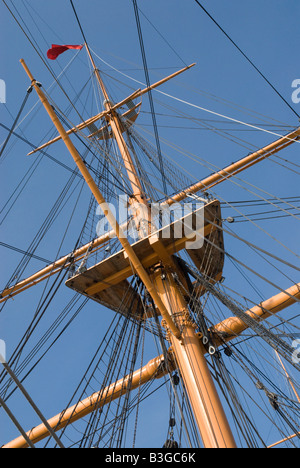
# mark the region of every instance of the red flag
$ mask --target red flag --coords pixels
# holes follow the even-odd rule
[[[47,57],[52,60],[56,60],[57,57],[61,54],[70,49],[82,50],[81,49],[85,46],[81,45],[59,45],[53,44],[51,49],[49,49],[47,53]]]

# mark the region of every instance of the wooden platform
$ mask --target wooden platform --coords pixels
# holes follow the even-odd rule
[[[199,271],[218,281],[222,276],[224,261],[224,252],[223,231],[217,227],[221,226],[221,213],[219,201],[214,200],[201,208],[172,223],[146,238],[140,240],[131,246],[146,269],[154,266],[164,260],[158,252],[163,251],[168,256],[172,256],[185,249]],[[143,310],[140,298],[131,285],[130,280],[134,274],[132,267],[124,250],[123,249],[80,274],[74,276],[66,281],[66,285],[72,289],[96,301],[105,306],[122,314],[130,314],[132,318],[138,318]],[[195,236],[191,237],[194,232],[201,224],[201,219],[204,219],[201,234],[197,234],[198,243],[202,239],[199,245],[190,243],[195,240]]]

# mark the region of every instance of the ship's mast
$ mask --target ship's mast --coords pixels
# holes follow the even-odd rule
[[[119,240],[130,263],[132,270],[142,281],[152,300],[155,308],[162,317],[162,324],[166,329],[168,339],[171,344],[168,352],[171,368],[179,368],[203,443],[206,448],[232,448],[236,446],[232,433],[205,358],[206,350],[201,341],[192,320],[187,302],[176,280],[182,273],[181,268],[174,260],[173,255],[154,232],[151,215],[151,206],[145,192],[129,148],[124,137],[126,129],[118,110],[125,104],[143,95],[193,66],[187,67],[143,90],[138,90],[130,96],[117,104],[112,103],[100,73],[86,44],[87,51],[102,93],[104,102],[104,111],[70,130],[65,130],[43,91],[22,59],[21,62],[49,116],[59,133],[58,137],[43,145],[40,149],[62,139],[108,221],[114,233]],[[120,226],[77,150],[71,140],[70,135],[82,130],[103,117],[106,122],[106,127],[117,143],[132,190],[130,203],[138,234],[141,240],[147,237],[156,261],[147,266],[130,244],[123,230],[124,226]],[[280,150],[299,140],[300,128],[296,131],[199,182],[165,201],[163,205],[170,206],[174,203],[179,202],[191,194],[208,187],[213,186],[237,174],[248,167],[261,161]],[[294,302],[294,298],[299,296],[299,284],[276,296],[276,307],[272,297],[270,308],[266,301],[266,307],[257,306],[254,313],[263,320],[267,317],[269,308],[274,313]],[[228,336],[228,340],[242,332],[246,326],[235,318],[227,320],[213,327],[210,332],[216,339],[214,346],[219,347],[218,337],[224,330]],[[45,279],[38,274],[23,283],[3,292],[0,302]],[[109,232],[106,236],[93,246],[97,248],[111,236]],[[67,257],[61,266],[57,265],[58,270],[69,265],[70,261]],[[41,426],[39,437],[46,436],[48,430]],[[84,246],[75,257],[79,258],[86,250]],[[58,271],[52,266],[50,276]],[[101,289],[101,285],[95,284],[93,289]],[[17,441],[16,446],[22,445],[23,441]],[[254,308],[247,312],[252,316]],[[146,371],[145,382],[149,376]],[[93,404],[88,411],[93,411]],[[164,375],[160,368],[160,376]]]
[[[96,65],[87,43],[85,44],[86,48],[94,70],[95,75],[102,92],[104,100],[104,107],[107,112],[106,117],[107,124],[111,127],[112,132],[119,149],[127,174],[132,190],[132,195],[129,201],[139,237],[146,237],[151,229],[151,217],[150,208],[135,166],[132,159],[131,154],[123,136],[125,129],[117,111],[113,110],[113,106],[99,71]]]
[[[151,279],[160,299],[167,310],[170,318],[176,314],[177,328],[181,330],[181,334],[175,333],[168,327],[168,322],[164,321],[175,358],[181,373],[189,398],[203,443],[206,448],[234,448],[236,445],[223,408],[210,373],[205,357],[205,350],[195,332],[195,326],[191,318],[187,304],[173,278],[173,274],[178,273],[176,265],[158,238],[152,244],[154,249],[159,254],[160,262],[151,272]],[[107,118],[120,151],[133,191],[133,208],[137,226],[142,226],[146,223],[151,227],[151,214],[148,203],[127,145],[123,137],[124,129],[117,112],[109,112]],[[112,106],[99,71],[96,66],[87,44],[86,45],[88,53],[105,100],[106,110],[110,111]],[[138,230],[140,237],[151,234],[151,229]],[[141,204],[146,206],[146,211],[136,207]],[[145,213],[150,215],[145,220]]]
[[[64,448],[55,433],[89,414],[98,411],[100,416],[103,406],[153,380],[168,376],[176,369],[180,372],[186,395],[205,448],[235,448],[236,444],[206,359],[209,347],[204,345],[202,330],[205,330],[215,351],[240,336],[244,331],[274,315],[300,300],[300,282],[285,290],[279,287],[280,293],[265,301],[241,313],[213,325],[203,313],[203,322],[199,328],[195,323],[196,312],[191,304],[193,290],[197,296],[197,309],[202,307],[201,293],[211,294],[222,302],[218,287],[213,286],[221,279],[225,251],[223,242],[223,229],[220,209],[205,226],[205,234],[201,233],[205,244],[201,251],[203,264],[207,260],[214,264],[222,264],[216,274],[213,268],[205,270],[198,266],[195,259],[199,253],[191,253],[181,240],[180,248],[171,236],[172,248],[160,238],[161,230],[156,227],[152,217],[151,201],[148,197],[146,185],[127,130],[134,122],[142,102],[132,104],[135,100],[191,67],[186,68],[143,90],[138,90],[117,104],[113,102],[97,67],[83,31],[72,0],[70,0],[85,42],[86,50],[102,95],[103,111],[74,127],[65,130],[53,107],[23,60],[21,62],[32,84],[30,89],[35,89],[59,134],[57,137],[28,154],[33,154],[62,139],[76,165],[111,227],[111,231],[77,249],[26,279],[6,288],[0,295],[0,304],[63,270],[70,270],[67,286],[101,303],[101,293],[109,295],[131,282],[133,274],[139,278],[146,288],[137,290],[133,286],[129,293],[136,293],[138,301],[134,298],[125,312],[113,307],[113,301],[103,304],[133,320],[148,320],[160,314],[170,347],[164,353],[116,382],[103,385],[100,390],[47,421],[41,414],[42,424],[25,433],[11,413],[11,417],[22,435],[2,448],[21,448],[30,447],[51,435],[60,447]],[[122,161],[122,167],[130,192],[128,203],[139,241],[131,244],[127,238],[128,221],[120,226],[110,207],[69,136],[93,126],[100,120],[103,126],[85,137],[95,142],[112,138],[118,150],[118,162]],[[185,188],[181,187],[177,194],[168,195],[165,187],[165,199],[159,208],[166,209],[190,197],[195,199],[198,191],[206,191],[286,148],[300,140],[300,127],[269,145]],[[105,247],[112,237],[117,238],[124,249],[113,255],[104,255],[100,262],[87,269],[75,268],[75,263]],[[279,355],[280,349],[275,353],[298,403],[300,396]],[[193,270],[177,255],[183,248],[197,267]],[[274,447],[299,436],[297,432],[267,448]],[[109,261],[117,263],[120,259],[124,262],[114,271],[109,269]],[[13,375],[5,362],[5,368],[22,392],[22,385]],[[142,255],[143,246],[148,246],[147,255]],[[209,211],[205,202],[203,211],[206,216]],[[10,413],[4,401],[0,399],[3,408]],[[124,105],[129,108],[127,112],[121,111]],[[210,203],[215,203],[221,208],[218,199]],[[195,279],[195,283],[189,283],[190,277]],[[76,289],[80,281],[83,289]],[[221,363],[217,353],[215,362]],[[267,82],[271,83],[260,73]]]
[[[161,314],[171,342],[174,355],[185,385],[203,443],[206,448],[236,448],[235,442],[223,408],[209,370],[205,357],[205,349],[200,343],[195,331],[186,302],[170,273],[176,273],[176,268],[170,256],[164,252],[164,247],[158,239],[155,247],[161,254],[161,261],[151,272],[147,272],[138,258],[113,215],[106,201],[94,181],[67,133],[64,129],[40,87],[23,60],[21,62],[31,82],[78,168],[102,209],[108,221],[126,252],[136,273],[143,282],[155,305]],[[104,97],[107,114],[107,121],[110,125],[124,162],[133,191],[135,215],[138,225],[144,223],[145,210],[139,211],[135,206],[143,204],[147,209],[147,201],[123,135],[122,124],[116,112],[112,110],[112,105],[99,72],[96,67],[88,48],[87,49],[92,60],[93,67]],[[166,284],[163,283],[164,269],[166,269],[168,280],[168,292],[166,295]],[[176,310],[170,306],[175,304]],[[141,229],[140,237],[144,236]],[[173,317],[176,312],[176,321]],[[150,218],[146,221],[150,222]]]

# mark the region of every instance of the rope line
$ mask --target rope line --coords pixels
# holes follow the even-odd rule
[[[289,103],[275,87],[269,80],[258,68],[253,62],[242,50],[237,44],[228,34],[206,9],[204,7],[198,0],[194,0],[198,5],[213,22],[234,46],[243,56],[259,74],[283,101],[298,118],[300,120],[300,116],[293,108]]]

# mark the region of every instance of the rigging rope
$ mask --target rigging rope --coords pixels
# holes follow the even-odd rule
[[[267,447],[255,426],[255,423],[251,421],[243,406],[241,401],[239,400],[237,391],[234,386],[232,377],[224,361],[220,352],[213,355],[212,366],[215,372],[215,377],[220,389],[224,396],[229,407],[230,407],[232,416],[238,428],[238,431],[244,438],[248,448],[258,448],[258,444],[255,437],[261,442],[262,446]]]
[[[194,0],[198,5],[213,22],[234,46],[243,56],[259,74],[283,101],[297,117],[299,119],[300,119],[300,115],[293,108],[289,103],[275,87],[250,59],[242,50],[233,40],[220,25],[198,0]]]
[[[56,442],[60,448],[64,449],[65,448],[60,439],[53,430],[50,426],[47,420],[34,402],[30,396],[16,376],[15,374],[7,363],[2,363],[5,370],[10,376],[15,383],[38,416],[49,432],[49,433],[53,438]]]
[[[284,138],[285,136],[275,132],[241,121],[237,119],[232,118],[226,115],[215,112],[209,109],[204,108],[190,102],[164,92],[159,89],[155,89],[155,92],[181,103],[182,103],[188,106],[208,113],[229,121],[230,122],[234,122],[259,131],[273,135],[280,138]],[[146,86],[145,83],[135,79],[119,70],[110,64],[100,57],[97,53],[92,50],[92,51],[97,58],[109,67],[118,73],[135,82],[142,86]],[[299,143],[299,139],[294,139],[290,141],[293,141]]]
[[[123,409],[119,415],[117,421],[114,422],[117,423],[121,417],[122,421],[122,426],[124,429],[125,417],[125,411],[126,409],[127,414],[132,407],[132,403],[131,405],[128,398],[127,404]],[[96,433],[97,430],[98,432],[97,426],[98,420],[96,423],[96,419],[94,419],[93,424],[89,430],[89,431],[86,436],[90,438],[90,445],[92,441],[92,437],[94,437]],[[121,437],[119,440],[120,444],[121,442]],[[99,170],[97,173],[99,177]],[[94,429],[94,431],[92,434],[92,429]],[[71,0],[71,4],[73,5],[73,3]],[[208,270],[208,265],[206,267]],[[118,362],[118,360],[115,361]]]
[[[151,89],[148,94],[149,98],[151,112],[154,131],[157,149],[159,160],[164,192],[167,194],[167,189],[162,156],[160,141],[158,131],[156,116],[154,106],[153,98]],[[147,62],[142,32],[139,14],[139,11],[136,0],[132,0],[134,8],[137,27],[140,45],[142,56],[145,75],[147,87],[151,86],[150,80]]]
[[[20,28],[39,57],[54,79],[69,102],[72,107],[78,115],[81,120],[83,121],[82,117],[78,112],[75,106],[74,105],[72,100],[68,95],[62,86],[60,82],[47,62],[43,57],[43,53],[39,48],[38,44],[34,45],[34,40],[30,38],[29,33],[32,37],[32,35],[28,29],[28,34],[25,30],[16,16],[9,7],[5,0],[2,0],[2,1]],[[20,18],[23,22],[25,24],[23,19],[21,15],[19,14]],[[11,2],[15,9],[17,10],[13,3]]]
[[[7,137],[1,149],[0,154],[0,158],[1,158],[6,147],[12,135],[20,117],[30,95],[33,89],[33,88],[32,84],[28,89],[26,95],[14,122],[13,123],[12,128],[11,128]]]
[[[278,351],[287,361],[297,369],[300,370],[300,367],[292,360],[293,348],[278,336],[274,334],[264,326],[260,322],[249,315],[238,305],[229,298],[229,296],[223,294],[220,290],[215,287],[205,278],[200,274],[193,270],[185,263],[186,270],[196,279],[198,284],[204,285],[206,289],[220,301],[249,327],[252,329],[264,340],[272,347]]]
[[[3,399],[0,396],[0,405],[5,411],[20,433],[23,436],[27,443],[29,447],[35,449],[35,447],[34,445],[28,437],[26,433],[18,421],[13,414],[9,409]]]
[[[11,245],[7,244],[3,242],[0,242],[0,246],[14,251],[20,253],[24,255],[48,264],[50,264],[53,262],[51,261],[46,259],[31,253],[29,251],[25,251],[21,249]]]

